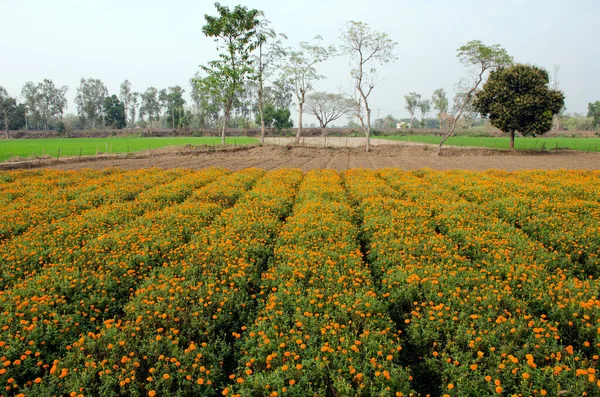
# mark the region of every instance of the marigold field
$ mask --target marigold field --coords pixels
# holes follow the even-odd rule
[[[0,172],[0,396],[473,396],[600,396],[600,172],[561,171],[485,172],[448,171],[350,170],[345,172],[247,169],[233,173],[220,168],[199,171],[150,169],[135,171],[114,170],[66,172],[45,170]]]

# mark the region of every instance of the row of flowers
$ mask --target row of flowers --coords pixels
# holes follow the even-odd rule
[[[273,251],[272,242],[291,207],[302,176],[300,171],[275,171],[260,179],[251,190],[244,194],[233,207],[221,213],[210,226],[191,238],[165,266],[155,268],[124,307],[122,318],[110,319],[99,329],[82,337],[72,345],[71,351],[57,362],[54,372],[34,385],[33,392],[43,394],[65,394],[73,392],[88,395],[214,395],[228,379],[225,375],[232,358],[233,330],[239,329],[254,313],[256,285]],[[263,171],[252,170],[234,173],[261,176]],[[211,194],[211,201],[221,194],[224,201],[227,190],[223,189],[219,194]],[[222,179],[223,187],[228,181]]]
[[[229,175],[219,169],[190,173],[187,181],[180,181],[179,185],[159,192],[148,194],[151,202],[158,202],[168,197],[185,197],[189,188],[219,178],[195,191],[178,205],[167,199],[168,207],[145,213],[113,233],[100,235],[69,255],[61,262],[44,264],[42,268],[0,295],[0,306],[4,311],[0,323],[1,361],[5,363],[0,372],[1,387],[14,392],[34,386],[44,378],[55,373],[55,361],[66,354],[80,337],[102,329],[104,321],[110,321],[122,316],[124,304],[155,268],[165,266],[181,257],[181,248],[203,230],[226,208],[232,204],[263,175],[263,171],[249,170]]]
[[[364,264],[358,239],[357,217],[349,202],[342,179],[334,170],[309,171],[305,176],[291,216],[275,242],[275,260],[262,276],[259,312],[254,321],[242,327],[235,346],[238,368],[231,377],[231,383],[221,394],[238,396],[261,395],[269,396],[286,395],[298,396],[353,395],[378,396],[407,395],[411,393],[409,372],[397,363],[403,353],[394,324],[383,309],[384,305],[378,297],[368,267]]]
[[[483,174],[481,186],[477,184],[478,175],[433,172],[405,173],[393,169],[377,173],[370,171],[349,171],[345,175],[350,191],[362,210],[366,243],[373,272],[381,277],[380,292],[388,297],[390,315],[405,332],[405,342],[413,354],[410,365],[415,373],[415,386],[423,393],[458,395],[514,394],[518,395],[597,394],[600,385],[597,378],[597,319],[583,313],[579,305],[588,304],[598,296],[596,280],[581,280],[574,276],[569,259],[560,252],[549,250],[540,242],[494,215],[490,203],[507,195],[528,195],[510,188],[518,186],[510,173],[491,183]],[[581,316],[587,318],[587,335],[569,333],[569,328]],[[532,181],[532,196],[548,186]],[[391,186],[396,192],[386,195],[377,194]]]

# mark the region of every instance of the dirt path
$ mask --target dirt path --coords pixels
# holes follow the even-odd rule
[[[234,150],[213,151],[205,149],[196,151],[175,149],[135,155],[137,157],[120,158],[116,157],[104,158],[61,159],[59,164],[56,160],[23,162],[19,164],[0,164],[0,169],[9,169],[39,167],[68,170],[72,169],[117,167],[124,169],[134,169],[155,167],[164,168],[187,168],[198,169],[214,166],[236,170],[249,167],[260,167],[268,170],[282,168],[296,168],[307,170],[317,168],[329,168],[337,170],[352,168],[386,168],[417,169],[421,168],[481,170],[490,169],[518,170],[525,169],[600,169],[600,154],[569,151],[538,153],[510,152],[480,148],[445,148],[441,157],[437,156],[434,149],[429,145],[399,143],[387,144],[374,139],[371,153],[365,153],[360,145],[362,138],[349,138],[348,145],[353,147],[345,148],[346,138],[329,138],[327,142],[343,148],[294,147],[278,146],[238,148]],[[305,138],[317,140],[323,142],[323,138]]]

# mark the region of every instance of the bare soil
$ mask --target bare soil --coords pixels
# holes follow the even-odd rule
[[[441,156],[437,156],[434,145],[418,144],[410,144],[399,142],[374,140],[371,152],[365,154],[362,138],[349,138],[346,149],[346,138],[328,138],[328,148],[323,148],[323,138],[314,138],[318,147],[309,147],[310,142],[304,141],[305,146],[294,146],[282,140],[263,147],[229,147],[221,149],[201,148],[165,148],[137,154],[74,158],[61,158],[59,163],[54,159],[39,159],[0,164],[0,169],[45,168],[68,170],[88,168],[100,169],[114,167],[128,170],[154,167],[165,168],[183,168],[200,169],[208,167],[222,167],[234,170],[251,167],[256,167],[269,170],[281,168],[297,168],[304,170],[323,168],[342,170],[353,168],[389,168],[414,169],[427,168],[443,170],[448,169],[482,170],[491,169],[517,170],[530,169],[550,170],[555,169],[600,169],[600,153],[588,153],[564,150],[544,152],[512,152],[482,148],[459,148],[445,147]]]

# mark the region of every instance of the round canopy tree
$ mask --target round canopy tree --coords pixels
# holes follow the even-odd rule
[[[553,117],[564,107],[564,96],[562,92],[548,88],[549,78],[547,71],[536,66],[521,64],[517,64],[512,66],[501,68],[491,73],[481,92],[477,93],[474,105],[475,110],[481,114],[483,118],[489,118],[493,125],[511,136],[510,149],[514,151],[514,141],[515,133],[519,132],[525,136],[536,136],[551,130]]]

